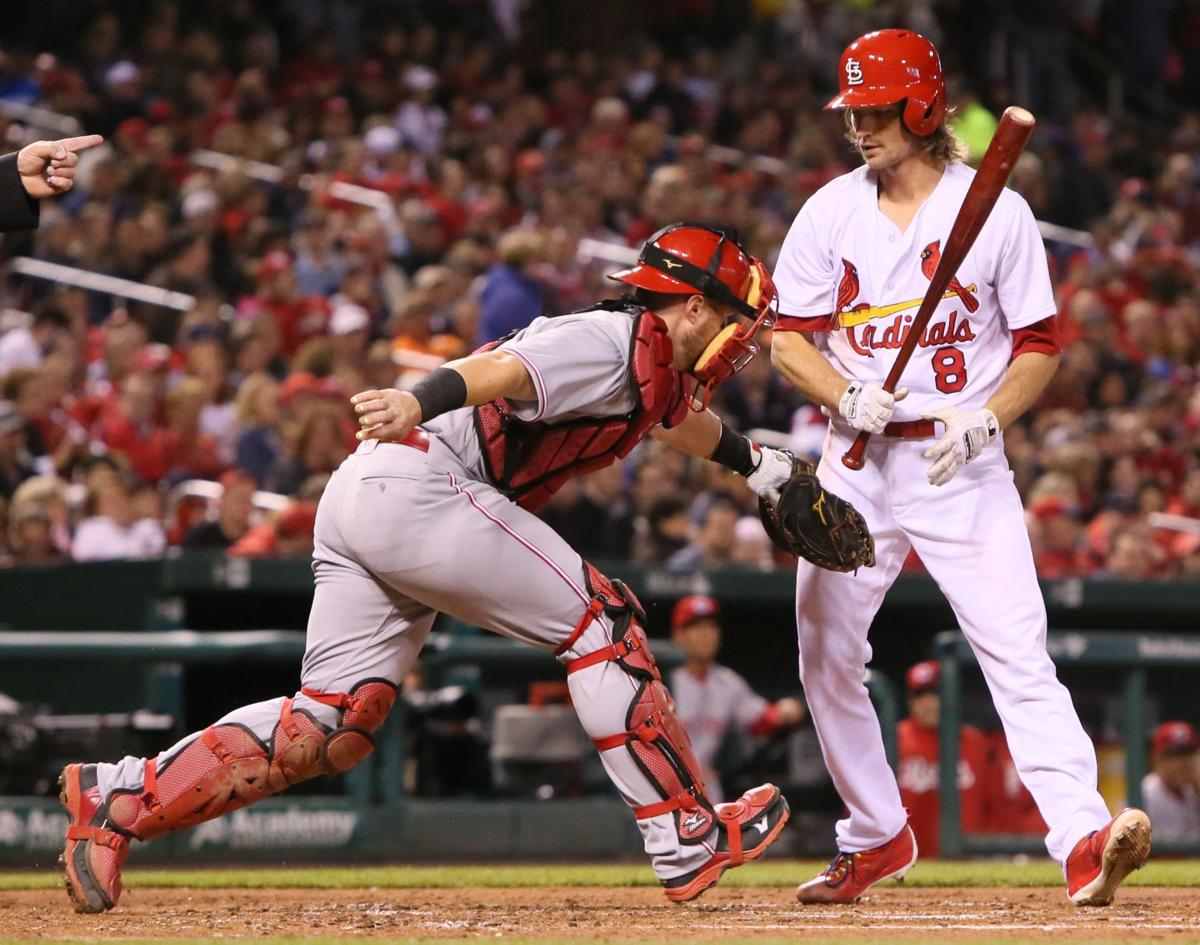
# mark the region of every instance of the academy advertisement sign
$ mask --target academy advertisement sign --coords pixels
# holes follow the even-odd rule
[[[224,818],[205,823],[171,840],[184,844],[186,849],[198,851],[297,850],[332,850],[354,845],[355,835],[363,816],[360,812],[343,807],[295,803],[269,807],[260,805],[251,810],[239,810]],[[67,822],[66,813],[53,801],[11,798],[0,800],[0,863],[14,853],[13,860],[33,855],[61,852]],[[145,848],[150,851],[160,844]]]

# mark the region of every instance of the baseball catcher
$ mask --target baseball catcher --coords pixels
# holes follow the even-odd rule
[[[647,242],[636,265],[614,276],[634,289],[632,296],[534,323],[493,346],[433,371],[410,391],[368,389],[352,398],[362,442],[331,478],[319,505],[314,544],[315,589],[299,692],[237,709],[154,757],[67,766],[62,778],[63,800],[70,816],[63,859],[69,893],[79,911],[99,912],[116,906],[121,890],[120,870],[134,840],[145,841],[234,811],[315,776],[346,771],[366,757],[439,611],[552,654],[564,665],[573,706],[618,792],[631,808],[658,878],[671,901],[690,901],[718,881],[725,870],[757,857],[777,838],[789,816],[786,800],[774,785],[761,785],[728,804],[715,804],[646,637],[644,613],[632,589],[594,568],[533,512],[574,476],[610,465],[650,435],[694,456],[719,462],[742,474],[757,493],[783,486],[794,466],[785,452],[758,446],[727,427],[705,406],[714,388],[734,375],[758,351],[757,333],[774,322],[774,289],[763,263],[744,252],[732,230],[683,224],[665,228]]]

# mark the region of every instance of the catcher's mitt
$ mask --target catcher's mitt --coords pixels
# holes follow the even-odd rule
[[[825,490],[819,481],[811,464],[793,457],[793,474],[778,490],[778,501],[773,503],[765,496],[759,497],[759,512],[767,532],[775,545],[828,570],[846,572],[875,565],[874,541],[861,514],[848,502]]]

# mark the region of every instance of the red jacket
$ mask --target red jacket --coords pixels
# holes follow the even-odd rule
[[[908,812],[920,855],[931,857],[938,856],[940,842],[939,757],[939,735],[937,730],[919,727],[911,718],[905,718],[898,726],[899,783],[902,801]],[[984,735],[974,727],[964,726],[961,731],[959,750],[960,754],[958,778],[962,827],[965,833],[978,833],[985,829],[986,784],[989,779],[988,746]]]

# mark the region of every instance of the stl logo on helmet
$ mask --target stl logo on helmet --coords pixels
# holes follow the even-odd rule
[[[852,86],[862,84],[864,80],[861,64],[858,60],[852,58],[846,60],[845,68],[847,84]]]

